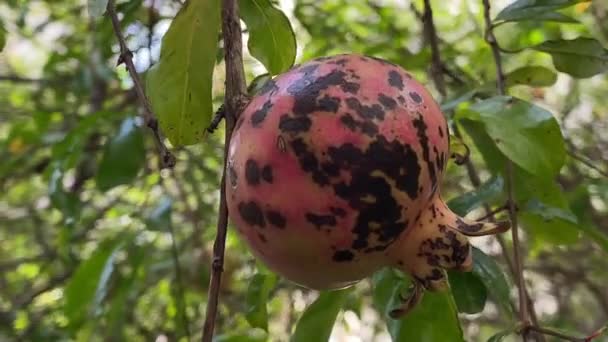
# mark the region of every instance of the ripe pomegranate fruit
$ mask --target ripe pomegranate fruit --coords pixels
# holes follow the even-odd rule
[[[404,313],[420,299],[423,289],[438,290],[446,287],[445,269],[471,270],[471,248],[466,237],[491,234],[509,229],[507,224],[471,222],[451,212],[440,197],[439,187],[449,154],[449,133],[444,115],[427,90],[402,68],[383,60],[359,55],[348,54],[316,59],[294,68],[266,83],[250,101],[239,117],[231,141],[228,159],[226,189],[229,212],[232,221],[255,255],[275,271],[293,282],[315,289],[334,289],[349,286],[387,265],[398,268],[413,276],[415,286],[409,298],[391,314],[396,317]]]

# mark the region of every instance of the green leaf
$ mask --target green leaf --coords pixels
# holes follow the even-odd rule
[[[568,7],[580,2],[589,1],[587,0],[518,0],[501,10],[494,20],[497,21],[523,21],[527,20],[542,21],[573,22],[577,22],[577,21],[569,17],[554,11],[563,8]]]
[[[145,151],[143,134],[140,128],[137,126],[134,118],[129,118],[123,121],[117,134],[106,143],[103,156],[100,163],[96,178],[97,187],[102,191],[106,191],[116,186],[124,184],[130,184],[135,178],[145,163]]]
[[[318,298],[310,305],[306,309],[298,321],[296,327],[295,331],[290,340],[291,342],[328,341],[337,316],[352,289],[345,289],[343,290],[321,292]]]
[[[274,273],[266,272],[259,272],[254,275],[249,284],[246,297],[247,309],[246,318],[252,328],[261,328],[268,332],[268,317],[267,304],[271,290],[275,287],[278,280],[278,278]]]
[[[488,342],[501,342],[508,336],[516,332],[516,328],[512,328],[507,330],[501,331],[490,337],[487,341]]]
[[[484,123],[488,135],[492,138],[494,143],[502,153],[522,168],[535,175],[542,177],[552,177],[558,173],[565,161],[565,147],[558,122],[551,113],[538,106],[516,98],[505,96],[497,96],[477,103],[471,106],[468,113],[458,112],[457,118],[464,117]]]
[[[506,82],[507,86],[522,85],[527,85],[537,87],[547,87],[553,85],[557,80],[557,74],[550,69],[540,66],[527,66],[516,69],[506,75]]]
[[[548,53],[552,56],[553,62],[557,70],[567,73],[578,78],[586,78],[608,71],[608,50],[603,47],[596,39],[580,37],[572,40],[554,40],[546,41],[532,48],[542,52]]]
[[[468,272],[448,271],[450,287],[459,312],[473,314],[483,311],[487,297],[487,290],[483,283],[474,273]]]
[[[171,217],[172,205],[173,201],[170,197],[164,196],[166,197],[161,198],[158,204],[152,211],[149,215],[146,220],[148,229],[153,230],[163,231],[167,231],[171,222]]]
[[[456,306],[450,292],[432,292],[426,291],[421,302],[410,312],[399,320],[385,318],[386,324],[393,341],[400,342],[414,341],[419,342],[440,342],[449,341],[457,342],[464,341],[461,327],[458,319]],[[406,292],[410,283],[409,279],[404,278],[391,269],[383,269],[372,276],[373,288],[373,296],[374,304],[385,317],[390,311],[399,305],[401,294]]]
[[[187,1],[175,17],[163,39],[159,63],[149,71],[146,79],[148,94],[162,130],[165,135],[174,146],[190,145],[201,141],[213,114],[212,99],[212,81],[220,23],[220,1],[214,0]]]
[[[288,19],[282,11],[274,7],[270,0],[239,0],[240,14],[249,31],[248,48],[252,56],[259,60],[271,74],[278,74],[287,70],[293,65],[296,54],[296,41],[294,32],[290,24]]]
[[[505,314],[506,314],[511,318],[513,318],[513,312],[510,303],[510,286],[502,270],[493,258],[487,255],[477,248],[473,247],[473,268],[472,273],[478,277],[485,286],[491,298],[495,301]]]
[[[595,225],[592,218],[592,208],[590,208],[590,200],[587,186],[581,185],[574,190],[568,193],[569,200],[569,204],[578,221],[577,227],[589,238],[597,244],[608,254],[608,236]]]
[[[107,3],[108,5],[108,0],[87,0],[88,10],[90,16],[93,17],[101,17],[104,13],[106,11]]]
[[[88,259],[80,263],[75,272],[68,282],[65,289],[65,305],[64,310],[71,326],[75,328],[97,309],[98,305],[94,306],[93,304],[99,304],[105,293],[113,268],[114,260],[122,244],[122,240],[117,239],[102,243]]]
[[[4,27],[4,25],[2,21],[0,21],[0,52],[2,52],[6,44],[6,39],[7,33]]]
[[[461,216],[465,216],[471,211],[486,203],[490,203],[499,198],[503,192],[504,184],[503,178],[499,176],[495,176],[477,188],[477,189],[452,199],[447,202],[449,208],[457,214]]]

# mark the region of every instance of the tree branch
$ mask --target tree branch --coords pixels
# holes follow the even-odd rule
[[[149,100],[146,96],[143,87],[136,70],[132,59],[133,55],[127,46],[121,29],[120,24],[115,8],[114,0],[109,0],[107,6],[107,13],[111,20],[114,31],[120,46],[120,55],[117,65],[124,63],[133,81],[138,97],[143,108],[143,118],[146,126],[152,131],[155,143],[159,152],[161,168],[172,168],[176,162],[175,156],[170,152],[164,143],[158,124],[158,120],[154,114]]]
[[[235,122],[246,100],[246,83],[242,55],[242,42],[239,12],[237,0],[222,0],[222,31],[225,50],[226,78],[226,88],[224,102],[226,128],[223,169],[220,192],[220,204],[217,225],[217,235],[214,243],[212,267],[205,321],[203,329],[202,342],[212,342],[216,319],[220,284],[223,267],[228,218],[228,211],[225,190],[227,157],[230,145],[230,140]]]
[[[511,229],[513,244],[514,263],[519,297],[519,313],[521,322],[525,327],[530,325],[526,287],[523,275],[523,267],[521,255],[521,248],[519,238],[518,220],[515,203],[514,184],[514,174],[515,170],[511,161],[507,159],[506,166],[506,181],[508,200],[508,211],[511,224]],[[490,11],[491,7],[489,0],[482,0],[484,11],[485,29],[485,41],[489,44],[493,54],[496,71],[496,84],[499,95],[506,95],[505,77],[503,69],[500,48],[494,35]],[[525,342],[528,340],[527,332],[524,328],[522,336]]]

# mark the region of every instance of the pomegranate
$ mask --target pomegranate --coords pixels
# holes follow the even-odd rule
[[[232,221],[255,255],[276,272],[295,283],[314,289],[335,289],[350,286],[385,266],[395,267],[411,275],[414,280],[414,289],[401,307],[392,312],[393,317],[403,314],[419,300],[424,289],[437,290],[447,288],[445,269],[471,270],[471,246],[466,237],[497,233],[508,229],[508,224],[471,222],[452,213],[440,197],[439,187],[449,154],[449,133],[445,118],[429,92],[407,72],[390,62],[362,55],[346,54],[312,60],[268,81],[250,101],[239,117],[232,136],[228,159],[226,189],[229,212]]]

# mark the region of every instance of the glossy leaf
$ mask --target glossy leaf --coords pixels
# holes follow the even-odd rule
[[[213,342],[263,342],[270,341],[266,335],[263,331],[264,330],[257,329],[249,331],[242,333],[230,333],[222,334],[216,337],[214,337]]]
[[[568,7],[587,0],[519,0],[512,3],[499,12],[495,20],[498,21],[520,21],[529,20],[540,21],[575,22],[577,21],[569,17],[555,11],[562,8]]]
[[[119,185],[131,183],[135,178],[145,163],[145,151],[143,134],[141,129],[137,126],[134,118],[127,118],[121,125],[118,133],[107,142],[104,148],[104,153],[99,166],[96,177],[97,186],[100,190],[105,191]]]
[[[552,56],[553,62],[557,70],[567,73],[578,78],[586,78],[608,71],[608,50],[602,46],[600,42],[594,39],[580,37],[572,40],[553,40],[544,42],[534,47],[536,50],[548,53]]]
[[[313,303],[308,306],[298,321],[296,327],[295,331],[290,340],[291,342],[328,341],[335,322],[336,318],[348,296],[352,289],[345,289],[343,290],[321,292],[319,296]]]
[[[286,71],[293,65],[296,54],[296,42],[294,32],[288,19],[282,11],[274,7],[270,0],[239,0],[240,14],[249,31],[248,48],[252,56],[259,60],[271,74],[277,74]]]
[[[220,1],[212,0],[187,1],[173,20],[162,41],[162,47],[158,64],[149,71],[146,79],[148,94],[158,119],[162,131],[174,146],[190,145],[201,141],[213,114],[212,99],[212,79],[217,48],[217,41],[220,25]]]
[[[422,342],[464,341],[457,313],[456,305],[450,292],[425,292],[421,302],[410,312],[402,318],[398,320],[391,319],[387,316],[389,311],[398,306],[401,300],[401,293],[406,293],[410,284],[410,280],[401,276],[391,269],[384,269],[373,275],[373,294],[374,304],[383,316],[392,339],[397,342],[417,341]]]
[[[542,177],[551,177],[559,172],[565,160],[565,147],[558,122],[551,113],[535,105],[516,98],[504,96],[497,96],[477,103],[471,106],[468,114],[462,114],[467,118],[482,122],[494,143],[502,153],[524,169],[533,174]]]
[[[253,328],[261,328],[268,332],[268,314],[267,305],[270,293],[276,285],[278,278],[274,273],[266,272],[257,272],[250,281],[249,284],[246,297],[247,307],[246,319]]]
[[[521,85],[527,85],[537,87],[547,87],[553,85],[557,80],[557,74],[553,71],[547,68],[540,66],[525,66],[512,71],[506,75],[506,81],[508,86]]]
[[[461,216],[466,216],[471,211],[479,207],[485,203],[489,204],[498,199],[503,194],[504,182],[503,178],[499,176],[495,176],[478,187],[477,189],[452,199],[447,202],[449,208],[457,214]]]
[[[87,0],[88,10],[89,15],[92,17],[101,17],[104,13],[106,11],[107,3],[108,5],[108,0]]]
[[[502,270],[493,258],[487,255],[477,248],[473,247],[473,268],[472,273],[478,277],[485,286],[490,296],[499,306],[503,312],[513,318],[513,312],[510,303],[510,286]]]
[[[484,283],[480,280],[476,274],[469,272],[449,271],[449,281],[451,290],[459,312],[473,314],[483,311],[487,297],[487,291]]]
[[[65,304],[64,311],[71,325],[75,327],[88,317],[96,308],[93,304],[95,303],[99,304],[102,296],[106,292],[107,283],[113,270],[114,259],[121,245],[121,240],[117,240],[107,241],[100,246],[96,250],[88,259],[82,262],[77,268],[74,275],[70,279],[65,288]]]

